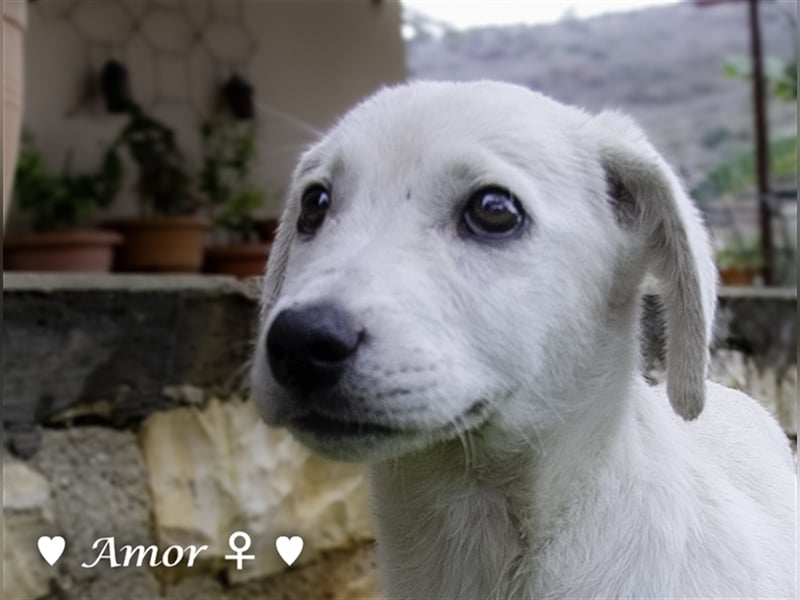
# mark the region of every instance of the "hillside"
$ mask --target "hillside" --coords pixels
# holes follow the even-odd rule
[[[580,20],[566,19],[554,25],[479,28],[437,36],[421,34],[407,43],[407,62],[411,78],[461,80],[487,78],[515,82],[593,111],[608,107],[620,108],[634,116],[647,129],[656,145],[680,170],[690,185],[699,181],[715,165],[752,144],[752,114],[749,82],[727,78],[722,68],[729,57],[748,55],[749,40],[746,3],[736,3],[704,8],[683,4]],[[794,13],[794,0],[778,0],[762,3],[762,25],[765,53],[786,60],[794,53],[793,32],[789,15]],[[792,104],[772,100],[768,106],[773,138],[795,132],[796,110]]]

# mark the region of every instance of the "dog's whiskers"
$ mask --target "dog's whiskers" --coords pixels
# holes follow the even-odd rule
[[[543,448],[543,444],[537,432],[536,428],[532,428],[531,431],[536,439],[535,443],[525,434],[523,429],[518,425],[511,423],[510,426],[516,433],[527,445],[537,453],[541,453]]]
[[[269,105],[261,101],[256,101],[256,106],[259,111],[273,116],[293,125],[303,132],[311,135],[316,138],[322,136],[324,132],[299,118]]]
[[[535,442],[530,439],[523,428],[518,424],[512,421],[509,421],[503,424],[506,426],[514,433],[531,449],[537,454],[541,453],[543,446],[541,439],[535,427],[530,429],[531,433],[535,436],[536,440]]]
[[[535,397],[537,401],[540,401],[558,420],[561,424],[565,424],[565,420],[562,414],[556,409],[554,405],[549,402],[543,394],[541,394],[535,390],[529,390],[529,393]]]
[[[459,439],[462,448],[463,454],[465,474],[470,472],[472,465],[472,460],[471,447],[468,441],[468,437],[469,433],[463,422],[462,417],[458,416],[450,419],[450,422]]]
[[[476,464],[475,463],[476,454],[474,438],[473,438],[471,430],[466,430],[466,439],[468,443],[470,454],[472,458],[472,465]]]

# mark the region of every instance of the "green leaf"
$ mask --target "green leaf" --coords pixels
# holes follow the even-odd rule
[[[254,229],[254,212],[263,205],[267,190],[258,188],[250,182],[250,173],[257,157],[257,131],[253,123],[237,121],[229,117],[215,116],[203,123],[201,129],[203,143],[202,150],[202,165],[199,175],[199,189],[207,205],[211,209],[214,221],[219,226],[244,239],[251,237]]]
[[[30,215],[35,230],[49,230],[77,226],[87,222],[98,208],[106,206],[112,201],[119,188],[122,178],[122,166],[117,157],[105,153],[97,170],[93,173],[73,174],[67,172],[57,175],[48,169],[29,136],[26,136],[22,151],[19,156],[14,188],[15,201],[22,211]]]
[[[755,184],[755,162],[754,149],[748,148],[737,153],[711,170],[702,181],[693,188],[691,192],[696,201],[702,203],[725,194],[740,192]],[[797,162],[797,139],[795,135],[782,138],[772,140],[769,146],[770,166],[770,174],[780,176],[795,173]]]

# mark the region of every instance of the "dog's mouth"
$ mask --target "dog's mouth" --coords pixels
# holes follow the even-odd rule
[[[372,436],[389,436],[403,433],[403,430],[382,424],[373,423],[356,420],[346,420],[332,417],[318,413],[310,413],[292,420],[291,425],[294,429],[319,437],[332,438],[338,438]]]
[[[487,400],[481,400],[474,403],[458,417],[447,424],[430,427],[397,425],[329,415],[314,411],[307,412],[292,419],[289,424],[290,428],[298,432],[322,439],[372,438],[385,438],[395,436],[412,436],[420,434],[432,434],[461,429],[467,430],[478,425],[484,421],[490,405]]]
[[[427,447],[438,442],[453,439],[482,426],[489,418],[493,404],[486,399],[474,403],[458,416],[449,419],[444,423],[439,422],[428,425],[418,422],[411,423],[398,421],[388,415],[382,420],[360,418],[357,413],[333,414],[311,409],[289,418],[285,424],[300,441],[313,450],[334,459],[359,462],[384,460]]]

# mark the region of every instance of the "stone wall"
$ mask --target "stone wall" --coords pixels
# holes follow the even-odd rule
[[[4,285],[4,504],[5,572],[3,597],[9,600],[38,599],[121,600],[323,598],[346,600],[379,596],[372,561],[373,531],[367,504],[365,471],[362,466],[328,461],[310,453],[284,432],[263,426],[252,403],[242,397],[256,313],[257,287],[226,278],[121,276],[90,277],[6,274]],[[95,560],[94,541],[113,535],[119,561],[121,546],[207,546],[193,566],[111,568],[107,560],[88,570],[80,565]],[[253,542],[248,552],[257,557],[238,570],[228,559],[230,533],[246,530]],[[291,569],[280,560],[273,543],[279,535],[302,535],[304,550]],[[66,550],[54,567],[45,564],[35,546],[40,535],[65,537]]]
[[[380,597],[373,562],[373,539],[364,472],[361,466],[328,461],[308,452],[283,431],[266,428],[242,390],[256,315],[257,283],[210,277],[72,276],[5,274],[3,301],[4,555],[4,598],[11,600],[142,600],[327,599],[350,600]],[[765,400],[790,434],[796,436],[796,297],[794,291],[723,291],[713,360],[716,375],[726,383],[746,389]],[[94,541],[111,535],[120,546],[207,546],[192,567],[80,567],[97,556]],[[646,303],[644,344],[648,375],[659,378],[662,333],[653,298]],[[228,535],[238,530],[249,532],[254,543],[248,551],[258,557],[238,571],[229,559]],[[273,542],[280,535],[301,535],[306,542],[302,553],[292,568],[280,561]],[[39,557],[35,542],[41,536],[62,535],[67,541],[63,557],[52,568]]]

